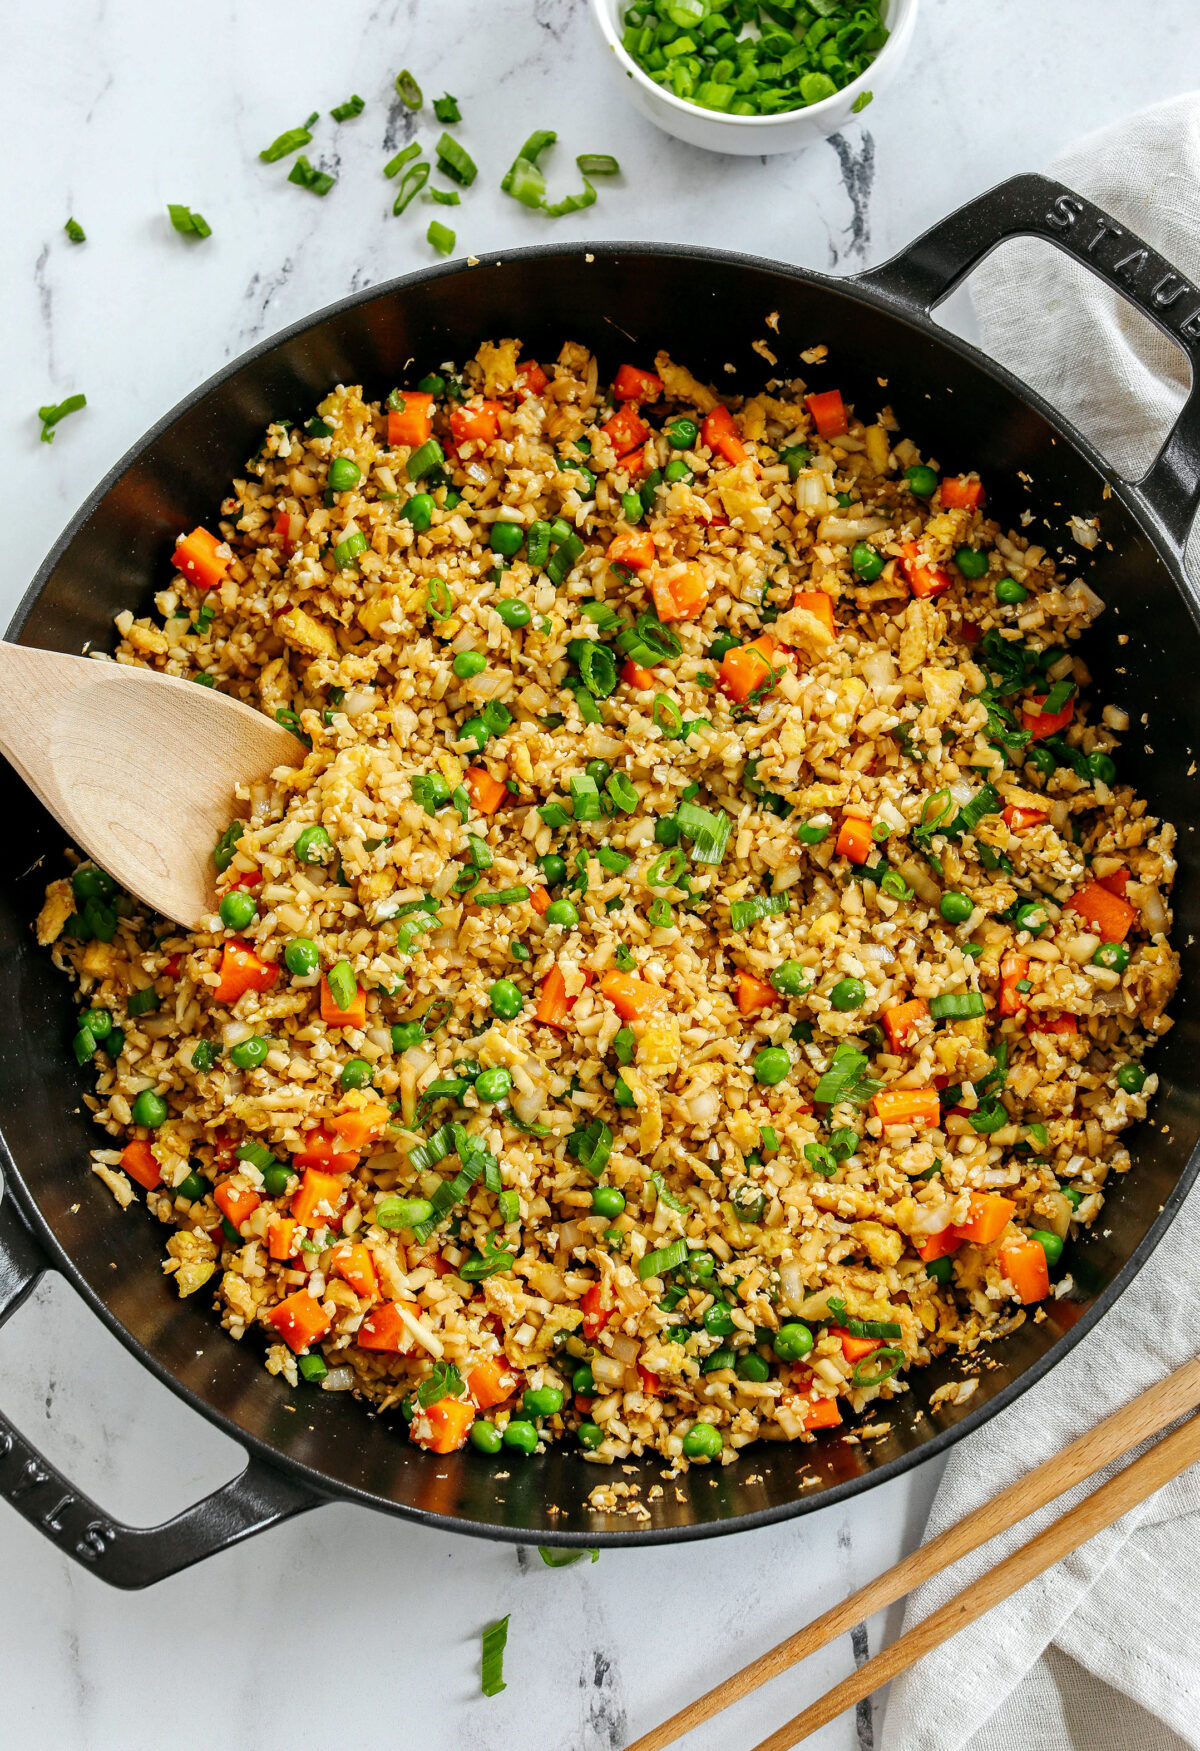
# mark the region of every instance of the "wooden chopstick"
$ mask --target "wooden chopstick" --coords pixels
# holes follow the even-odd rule
[[[627,1751],[660,1751],[871,1615],[887,1607],[942,1570],[1066,1492],[1200,1405],[1200,1359],[1187,1363],[962,1520],[691,1703],[629,1746]],[[794,1737],[766,1740],[756,1751],[796,1743],[796,1730],[811,1731],[886,1680],[879,1665],[950,1609],[949,1605],[863,1667],[813,1708],[823,1708],[849,1687],[857,1687],[819,1720],[802,1714],[780,1731]],[[1119,1479],[1114,1479],[1055,1525],[1075,1524],[1082,1509],[1100,1501]],[[1052,1527],[994,1570],[988,1581],[1047,1538]],[[1120,1477],[1143,1476],[1141,1459]],[[893,1669],[896,1673],[927,1649],[923,1647]],[[1083,1530],[1060,1555],[1093,1534]],[[865,1673],[874,1673],[864,1686],[857,1683]],[[973,1601],[985,1581],[971,1589]],[[1161,1485],[1147,1484],[1145,1495]],[[961,1616],[955,1628],[972,1620]],[[1167,1449],[1165,1441],[1152,1454]],[[1008,1591],[1026,1583],[1019,1579]],[[1100,1520],[1093,1532],[1109,1521]],[[992,1602],[1008,1595],[1001,1591]]]

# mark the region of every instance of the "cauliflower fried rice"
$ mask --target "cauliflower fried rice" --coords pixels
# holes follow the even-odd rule
[[[878,409],[781,379],[732,408],[666,355],[602,384],[596,360],[575,343],[542,368],[504,340],[375,404],[339,386],[304,427],[275,423],[209,530],[182,536],[154,618],[119,615],[116,659],[213,685],[282,719],[311,745],[264,784],[246,789],[215,855],[220,908],[193,934],[146,914],[90,864],[50,886],[37,931],[82,993],[76,1055],[96,1071],[89,1107],[112,1141],[92,1166],[122,1205],[140,1198],[169,1230],[164,1268],[180,1295],[212,1294],[230,1336],[263,1342],[267,1368],[299,1388],[355,1391],[427,1448],[526,1451],[564,1437],[602,1463],[653,1450],[672,1463],[728,1461],[755,1439],[808,1440],[904,1390],[908,1368],[1000,1338],[1055,1292],[1064,1240],[1095,1219],[1157,1080],[1144,1061],[1179,975],[1168,940],[1174,835],[1118,777],[1123,711],[1084,702],[1088,673],[1071,645],[1104,605],[1049,554],[989,518],[983,482],[940,474]]]

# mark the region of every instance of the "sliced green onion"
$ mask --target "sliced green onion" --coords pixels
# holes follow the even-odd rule
[[[440,123],[452,125],[460,122],[462,118],[456,98],[447,92],[441,98],[434,100],[432,107],[436,118]]]
[[[393,205],[393,215],[401,215],[427,182],[431,173],[430,165],[423,161],[414,165],[405,174],[400,184]]]
[[[604,1171],[610,1157],[613,1144],[613,1134],[609,1126],[600,1119],[593,1119],[587,1126],[573,1132],[567,1142],[568,1152],[579,1161],[581,1166],[594,1177],[598,1179]]]
[[[443,131],[434,148],[439,169],[453,180],[463,186],[471,186],[477,175],[477,167],[470,154],[451,136]]]
[[[486,906],[515,904],[527,901],[530,897],[530,890],[524,884],[486,894],[477,894],[473,896],[475,903]]]
[[[77,244],[86,241],[86,234],[83,227],[71,216],[65,224],[63,228],[70,241]]]
[[[482,1640],[481,1690],[484,1696],[492,1697],[507,1688],[503,1678],[503,1659],[507,1638],[509,1619],[508,1615],[483,1631]]]
[[[384,175],[389,178],[394,178],[407,162],[420,156],[421,148],[418,142],[413,141],[393,157],[384,167]]]
[[[574,817],[577,822],[599,819],[601,815],[601,808],[598,787],[595,779],[587,775],[577,775],[569,778],[568,784],[574,808]]]
[[[448,1397],[460,1397],[465,1389],[463,1379],[456,1366],[450,1362],[439,1360],[434,1362],[430,1375],[418,1387],[416,1396],[420,1407],[426,1409]]]
[[[328,988],[339,1011],[348,1010],[354,1002],[357,992],[357,985],[353,971],[348,961],[342,959],[331,967],[327,976]]]
[[[647,915],[649,924],[655,929],[660,929],[672,927],[675,921],[673,908],[664,898],[660,897],[651,904]]]
[[[447,256],[453,252],[456,241],[456,233],[437,220],[431,220],[426,233],[427,240],[438,253]]]
[[[127,1000],[126,1007],[128,1013],[131,1017],[135,1017],[156,1011],[160,1005],[160,1000],[152,985],[131,994]]]
[[[929,1002],[929,1012],[933,1020],[952,1019],[967,1019],[983,1016],[986,1007],[983,997],[978,993],[960,993],[935,996]]]
[[[619,161],[613,156],[608,154],[581,154],[576,157],[577,167],[584,176],[605,175],[615,175],[620,173]]]
[[[595,697],[601,699],[610,697],[617,685],[617,670],[615,660],[607,647],[595,641],[585,640],[572,640],[568,648],[569,652],[577,663],[580,675],[589,692]]]
[[[572,1550],[548,1547],[538,1547],[540,1555],[545,1565],[552,1568],[561,1568],[572,1565],[586,1557],[590,1557],[593,1564],[599,1560],[599,1550],[591,1548],[573,1549]]]
[[[313,136],[308,125],[288,129],[280,134],[270,145],[259,153],[260,160],[271,163],[279,160],[311,142]]]
[[[1052,685],[1038,710],[1041,715],[1054,715],[1061,711],[1074,694],[1075,686],[1071,680],[1063,679]]]
[[[677,703],[664,693],[655,693],[652,711],[653,720],[667,738],[672,739],[680,737],[683,732],[683,720],[682,713]]]
[[[419,110],[423,103],[423,95],[420,87],[413,75],[408,69],[402,69],[397,75],[394,83],[396,91],[407,108],[413,111]]]
[[[651,1277],[662,1276],[677,1268],[686,1261],[689,1249],[686,1240],[680,1239],[663,1248],[656,1249],[644,1255],[637,1265],[639,1279],[644,1281]]]
[[[560,803],[552,802],[539,807],[538,812],[540,818],[544,824],[553,829],[561,829],[570,825],[572,821],[572,817]]]
[[[168,211],[172,225],[177,232],[203,239],[211,235],[211,228],[200,213],[195,213],[185,205],[168,203]]]
[[[355,117],[362,113],[365,107],[365,103],[362,97],[353,93],[349,99],[331,109],[330,114],[333,119],[339,123]]]
[[[902,1348],[891,1347],[877,1350],[867,1357],[862,1358],[855,1367],[851,1381],[852,1385],[858,1388],[869,1388],[879,1386],[894,1376],[905,1363],[905,1354]]]
[[[613,773],[606,782],[605,789],[610,798],[622,812],[629,813],[636,811],[640,801],[639,793],[629,778],[624,773]]]
[[[620,616],[610,603],[597,601],[589,601],[581,605],[580,611],[583,616],[594,623],[600,632],[604,633],[614,631],[621,623]]]
[[[655,1190],[658,1200],[674,1212],[686,1214],[690,1212],[692,1206],[671,1191],[667,1185],[664,1177],[660,1172],[652,1171],[647,1178]]]
[[[53,441],[55,425],[70,414],[87,406],[86,396],[80,393],[68,397],[61,403],[42,406],[38,410],[38,417],[42,424],[40,435],[41,441],[49,443]]]
[[[336,178],[331,174],[317,170],[302,153],[297,159],[289,173],[287,180],[321,197],[325,196],[334,185]]]
[[[414,481],[422,478],[444,465],[445,457],[439,442],[431,438],[412,452],[406,465],[406,471],[409,479]]]
[[[865,1321],[847,1318],[846,1327],[849,1335],[861,1338],[889,1340],[899,1340],[902,1336],[902,1327],[898,1322],[888,1321]]]
[[[426,585],[426,610],[436,620],[445,620],[451,617],[453,610],[452,600],[449,587],[445,580],[436,576],[428,579]]]
[[[448,206],[455,206],[460,204],[460,196],[456,191],[446,190],[438,188],[428,188],[423,196],[425,200]]]
[[[361,531],[356,531],[334,547],[333,556],[340,569],[353,563],[355,559],[369,548],[368,537]]]
[[[688,859],[682,848],[675,846],[660,854],[650,868],[647,875],[647,883],[654,887],[666,887],[677,885],[678,879],[688,867]]]
[[[624,873],[634,861],[632,857],[606,846],[600,846],[595,854],[599,863],[607,872],[618,875]]]
[[[735,932],[746,930],[765,918],[782,914],[789,906],[789,895],[785,893],[771,896],[755,896],[751,898],[732,902],[730,906],[730,925]]]
[[[959,811],[945,831],[948,836],[957,837],[976,828],[985,816],[1000,812],[1001,800],[999,793],[991,783],[986,783],[975,796]]]

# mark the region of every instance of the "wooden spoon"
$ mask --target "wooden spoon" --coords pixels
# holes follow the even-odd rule
[[[290,733],[257,710],[214,689],[138,667],[0,642],[0,750],[76,843],[124,888],[162,915],[191,930],[215,909],[213,847],[236,814],[235,784],[259,782],[280,766],[296,766],[304,758],[304,746]]]

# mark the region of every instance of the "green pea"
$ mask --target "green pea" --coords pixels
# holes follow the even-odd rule
[[[585,775],[593,779],[599,788],[603,788],[611,774],[612,768],[608,763],[600,759],[588,760],[585,766]]]
[[[987,554],[969,546],[960,546],[955,553],[955,562],[962,576],[967,579],[974,580],[982,578],[988,570],[989,563]]]
[[[503,1020],[512,1020],[521,1013],[524,1003],[521,992],[514,982],[505,977],[494,982],[489,989],[489,1002],[494,1015]]]
[[[714,1424],[707,1422],[698,1422],[683,1436],[682,1445],[684,1456],[690,1459],[713,1459],[719,1455],[723,1446],[723,1438],[720,1431]]]
[[[562,1390],[553,1386],[534,1389],[527,1389],[522,1396],[522,1410],[527,1418],[543,1418],[556,1415],[562,1410],[564,1399]]]
[[[566,879],[567,867],[565,859],[559,855],[551,853],[545,855],[538,860],[538,865],[546,885],[552,887],[559,885]]]
[[[107,1010],[93,1010],[86,1011],[79,1019],[79,1031],[87,1031],[97,1043],[107,1040],[112,1033],[112,1016]]]
[[[601,1185],[593,1190],[591,1200],[592,1209],[594,1213],[610,1221],[619,1216],[625,1210],[626,1200],[620,1190],[613,1186]]]
[[[339,492],[351,490],[359,484],[362,478],[361,468],[351,459],[346,457],[337,457],[331,461],[328,472],[328,486],[330,491]]]
[[[505,1445],[516,1449],[528,1455],[535,1452],[539,1441],[539,1434],[532,1422],[517,1419],[509,1422],[504,1431],[503,1440]]]
[[[937,490],[938,480],[935,471],[926,465],[914,465],[905,470],[904,479],[908,482],[910,489],[916,496],[928,498]]]
[[[772,1346],[776,1355],[782,1360],[788,1362],[800,1361],[810,1353],[813,1347],[813,1337],[810,1328],[805,1324],[798,1322],[789,1322],[781,1327],[772,1339]]]
[[[681,458],[676,457],[670,461],[663,472],[663,477],[668,483],[689,482],[694,478],[692,472]]]
[[[831,829],[831,823],[827,820],[822,823],[814,819],[800,824],[796,830],[798,839],[804,844],[813,845],[820,843],[826,838]]]
[[[340,1076],[341,1087],[346,1090],[361,1089],[369,1085],[373,1074],[371,1064],[366,1060],[356,1057],[348,1060],[343,1067]]]
[[[1083,1201],[1083,1197],[1079,1190],[1072,1186],[1060,1185],[1059,1189],[1070,1205],[1073,1210],[1078,1208]]]
[[[588,1364],[584,1363],[573,1372],[572,1379],[572,1389],[575,1394],[586,1396],[592,1395],[595,1390],[595,1382],[592,1369]]]
[[[834,1008],[841,1012],[847,1012],[860,1008],[866,1000],[866,988],[864,982],[856,977],[847,977],[837,982],[830,993],[830,1000]]]
[[[756,1383],[765,1383],[770,1377],[770,1367],[764,1359],[752,1351],[740,1353],[736,1365],[736,1374],[743,1380]]]
[[[461,739],[475,741],[477,749],[481,749],[490,741],[492,732],[489,726],[482,716],[477,715],[468,719],[462,726]]]
[[[732,1335],[736,1328],[729,1309],[724,1302],[714,1301],[713,1305],[707,1309],[703,1317],[703,1325],[710,1336],[721,1337]]]
[[[1130,949],[1125,943],[1102,943],[1093,956],[1094,963],[1104,968],[1121,974],[1126,970],[1130,961]]]
[[[399,1053],[421,1044],[426,1036],[422,1022],[415,1021],[392,1025],[390,1031],[392,1050]]]
[[[1108,754],[1097,751],[1087,756],[1087,767],[1092,778],[1108,786],[1115,782],[1117,775],[1116,765]]]
[[[778,994],[788,997],[799,997],[809,988],[809,981],[806,969],[798,960],[788,960],[779,964],[769,975],[769,982]]]
[[[135,1124],[154,1129],[162,1125],[168,1117],[168,1104],[158,1093],[148,1089],[138,1094],[132,1105],[132,1117]]]
[[[506,558],[512,558],[519,552],[524,542],[524,531],[522,525],[506,520],[498,520],[492,524],[490,540],[491,550]]]
[[[504,1066],[497,1066],[481,1073],[475,1083],[475,1089],[480,1101],[489,1105],[506,1099],[512,1090],[512,1075]]]
[[[464,650],[456,655],[452,665],[455,676],[461,680],[468,680],[482,673],[487,668],[487,659],[482,653],[474,650]]]
[[[588,1421],[580,1424],[576,1431],[577,1438],[581,1446],[591,1450],[598,1449],[604,1440],[603,1430],[596,1423]]]
[[[865,542],[857,542],[853,547],[851,553],[851,566],[856,576],[866,582],[872,582],[879,578],[885,566],[884,558],[875,547]]]
[[[257,916],[257,905],[252,895],[241,889],[235,889],[222,896],[219,906],[219,914],[223,925],[228,929],[239,930],[246,928]]]
[[[496,611],[505,625],[511,629],[519,629],[528,625],[532,617],[532,612],[528,604],[518,599],[510,598],[496,604]]]
[[[123,1049],[125,1038],[124,1031],[113,1027],[102,1043],[102,1047],[109,1057],[115,1061],[120,1055]]]
[[[1018,908],[1015,920],[1018,929],[1027,931],[1035,937],[1040,936],[1049,926],[1049,919],[1043,904],[1036,902],[1025,902]]]
[[[419,380],[417,387],[419,391],[439,397],[445,393],[446,387],[446,379],[440,373],[430,373]]]
[[[677,419],[665,428],[665,435],[671,448],[681,450],[691,449],[696,443],[699,436],[699,428],[696,422],[690,418],[682,417]]]
[[[328,854],[332,848],[330,836],[323,826],[316,825],[305,828],[300,834],[295,842],[294,850],[297,860],[306,864],[320,864],[328,861]]]
[[[279,1197],[285,1194],[293,1177],[292,1170],[281,1162],[272,1162],[262,1170],[264,1189],[270,1197]]]
[[[788,1054],[784,1047],[765,1047],[758,1052],[753,1061],[753,1073],[756,1080],[762,1085],[773,1086],[781,1082],[788,1074],[791,1066]]]
[[[426,492],[419,492],[409,499],[404,508],[404,514],[416,533],[427,532],[431,526],[436,505],[433,496]]]
[[[995,593],[996,599],[1001,605],[1014,606],[1018,605],[1027,599],[1029,592],[1027,588],[1014,579],[1007,577],[998,581],[995,587]]]
[[[1116,1080],[1119,1088],[1128,1093],[1135,1094],[1142,1092],[1148,1074],[1141,1065],[1134,1063],[1126,1063],[1119,1068],[1116,1074]]]
[[[547,925],[560,926],[567,928],[574,927],[578,922],[579,914],[574,904],[565,898],[551,902],[544,915]]]
[[[235,1068],[246,1070],[261,1066],[272,1047],[273,1041],[256,1035],[237,1043],[230,1051],[230,1061]]]
[[[1055,1232],[1035,1230],[1031,1232],[1029,1238],[1040,1245],[1045,1254],[1049,1269],[1053,1269],[1060,1260],[1064,1246],[1063,1240]]]
[[[962,925],[973,915],[975,909],[974,904],[968,896],[960,891],[950,890],[943,894],[940,901],[940,912],[943,919],[954,925]]]
[[[174,1194],[177,1198],[181,1196],[191,1202],[198,1202],[204,1197],[209,1187],[208,1181],[194,1169],[189,1171],[182,1181],[174,1189]]]
[[[470,1434],[471,1443],[477,1450],[490,1455],[500,1452],[505,1440],[493,1422],[485,1418],[475,1420],[471,1427]]]
[[[951,1256],[947,1255],[926,1264],[926,1272],[928,1276],[938,1283],[945,1285],[951,1281],[953,1273],[953,1262]]]
[[[1028,746],[1025,755],[1025,763],[1044,777],[1051,777],[1057,769],[1057,761],[1052,751],[1040,743]]]
[[[691,1253],[685,1264],[684,1268],[690,1278],[702,1282],[714,1274],[717,1263],[712,1253],[702,1249]]]

